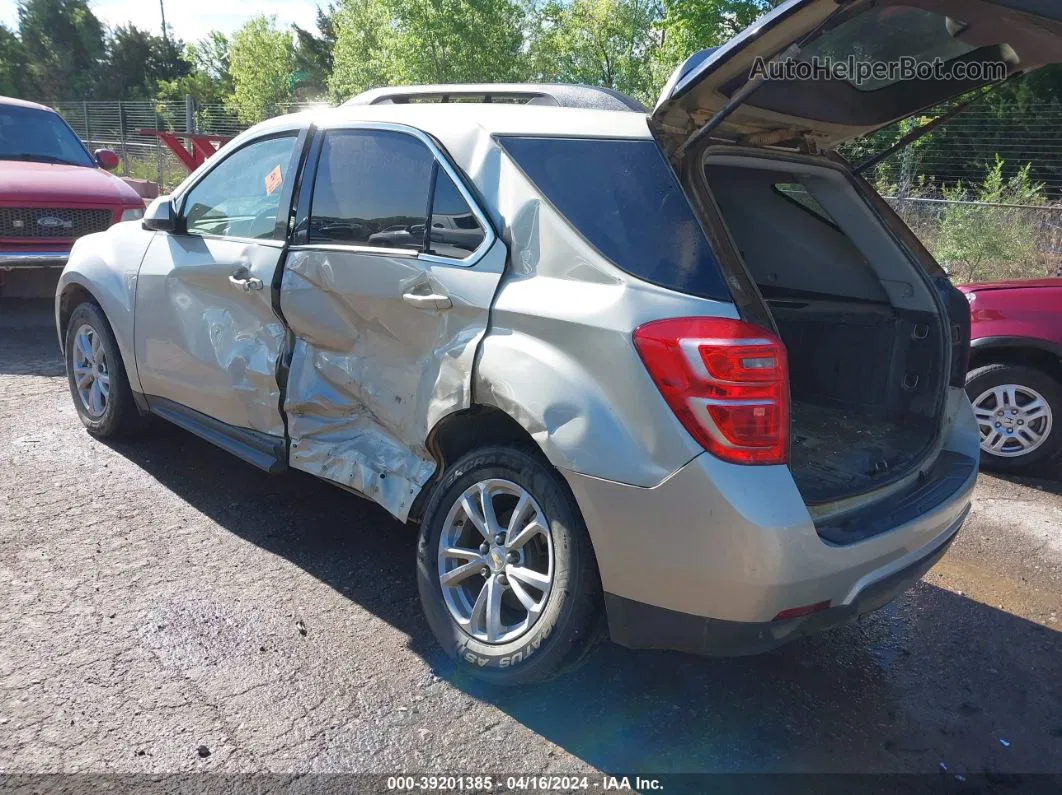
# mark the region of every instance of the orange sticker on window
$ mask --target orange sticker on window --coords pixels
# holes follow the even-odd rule
[[[281,166],[278,164],[273,170],[269,172],[265,178],[265,187],[268,195],[271,195],[281,186],[283,179]]]

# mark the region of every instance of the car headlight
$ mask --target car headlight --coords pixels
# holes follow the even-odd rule
[[[144,214],[144,208],[130,208],[123,210],[120,220],[123,222],[139,220],[143,218]]]

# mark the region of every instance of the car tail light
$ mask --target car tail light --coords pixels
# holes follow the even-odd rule
[[[678,318],[651,322],[636,329],[633,343],[656,385],[683,426],[708,452],[725,461],[742,464],[783,464],[788,461],[790,400],[786,349],[779,338],[764,329],[742,321],[718,318]]]

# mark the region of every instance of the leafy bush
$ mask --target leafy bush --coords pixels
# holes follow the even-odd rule
[[[1037,209],[1046,205],[1044,185],[1031,181],[1030,174],[1031,164],[1027,164],[1010,177],[1004,177],[1004,161],[997,155],[980,186],[969,190],[961,181],[953,187],[943,189],[943,197],[947,203],[942,213],[935,243],[935,255],[947,268],[956,281],[965,282],[1041,276],[1043,263],[1039,255],[1038,241],[1043,212]]]

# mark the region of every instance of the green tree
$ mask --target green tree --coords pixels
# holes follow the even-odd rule
[[[967,190],[962,183],[943,191],[947,204],[942,215],[935,256],[949,266],[953,278],[966,282],[984,279],[1027,278],[1033,275],[1029,270],[1036,266],[1038,226],[1035,210],[1025,208],[1042,206],[1045,202],[1043,185],[1032,182],[1028,163],[1011,178],[1004,177],[1004,161],[997,156],[980,186],[973,191]]]
[[[227,101],[243,123],[255,123],[277,112],[279,106],[293,99],[294,45],[291,32],[277,28],[275,18],[260,15],[250,19],[233,37],[230,49],[230,63],[229,68],[233,83],[233,94]]]
[[[657,0],[573,0],[569,3],[551,0],[539,10],[529,49],[533,76],[540,80],[592,84],[606,86],[647,101],[653,99],[658,87],[651,65],[664,38],[659,25],[662,9]]]
[[[27,93],[27,83],[25,74],[26,60],[22,44],[18,37],[4,25],[0,24],[0,95],[19,97],[25,97]]]
[[[78,99],[95,96],[97,89],[104,81],[100,81],[100,67],[106,55],[104,27],[88,6],[87,0],[20,0],[18,7],[19,32],[26,58],[27,76],[35,96],[43,100]]]
[[[663,0],[662,17],[658,23],[661,33],[661,45],[655,52],[652,67],[655,80],[661,88],[672,72],[691,54],[702,49],[721,45],[753,23],[761,16],[781,4],[782,0]]]
[[[213,29],[201,40],[187,47],[186,56],[193,65],[193,70],[201,72],[219,83],[231,85],[230,66],[230,41],[224,33]]]
[[[191,95],[198,105],[219,104],[232,94],[233,86],[229,66],[229,41],[226,35],[215,30],[199,41],[185,46],[183,58],[190,65],[187,73],[176,79],[159,81],[155,97],[164,102],[183,101],[186,95]]]
[[[336,42],[329,88],[334,99],[342,100],[370,87],[399,83],[493,82],[523,79],[526,73],[526,60],[523,53],[524,9],[512,0],[341,0],[335,15]]]
[[[390,60],[393,43],[391,26],[392,20],[387,0],[341,0],[335,16],[336,42],[333,52],[333,69],[328,79],[328,88],[333,99],[341,102],[368,88],[388,85],[394,79]]]
[[[168,37],[164,39],[131,25],[115,27],[108,39],[106,69],[109,78],[101,88],[98,97],[125,99],[153,98],[157,95],[160,82],[176,81],[191,71],[191,65],[181,54],[182,44]]]
[[[316,33],[296,25],[292,26],[296,38],[295,67],[298,95],[305,98],[317,98],[326,95],[328,79],[333,67],[333,53],[336,42],[336,33],[335,20],[336,8],[333,2],[327,9],[318,6],[316,13]]]

